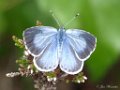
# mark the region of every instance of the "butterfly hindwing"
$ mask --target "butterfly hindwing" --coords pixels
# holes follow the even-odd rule
[[[52,42],[53,36],[57,33],[57,29],[54,28],[49,26],[34,26],[36,27],[32,27],[27,29],[23,32],[24,42],[26,48],[30,53],[31,54],[34,56],[36,56],[40,54],[48,44]]]
[[[80,72],[80,70],[81,72],[84,64],[84,62],[79,60],[78,61],[78,57],[77,59],[74,51],[72,47],[68,41],[68,38],[66,37],[63,42],[61,55],[60,62],[60,66],[61,70],[69,74],[76,74]]]
[[[93,51],[95,50],[96,44],[96,38],[91,34],[85,31],[77,29],[68,29],[66,32],[68,39],[68,40],[70,44],[74,50],[74,51],[76,54],[76,56],[80,59],[78,60],[84,61],[88,59]]]
[[[44,49],[43,53],[39,56],[34,58],[33,63],[34,61],[34,64],[38,70],[46,72],[51,71],[52,71],[57,68],[59,61],[58,56],[57,41],[57,37],[55,34],[54,38],[50,44]]]

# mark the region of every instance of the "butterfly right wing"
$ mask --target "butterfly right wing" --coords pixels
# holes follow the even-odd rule
[[[55,34],[56,36],[57,31],[58,30],[52,27],[46,26],[34,26],[36,27],[32,27],[27,29],[23,32],[23,38],[25,46],[27,50],[27,52],[28,50],[30,54],[34,56],[39,56],[49,44],[53,41],[54,37]]]
[[[66,32],[68,39],[69,42],[72,47],[73,48],[75,53],[76,53],[76,56],[80,59],[78,60],[84,61],[88,59],[93,52],[95,50],[96,46],[97,39],[94,37],[96,36],[94,36],[88,32],[84,31],[85,30],[73,29],[68,29]]]
[[[60,66],[61,70],[69,74],[73,75],[79,73],[81,71],[82,71],[84,63],[84,61],[80,61],[76,56],[74,50],[70,44],[68,38],[69,40],[69,38],[65,36],[64,40],[63,41],[62,50],[60,60]]]

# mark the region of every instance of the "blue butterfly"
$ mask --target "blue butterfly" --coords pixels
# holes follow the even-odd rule
[[[82,71],[84,65],[84,61],[88,59],[95,49],[96,45],[96,41],[97,39],[91,34],[90,33],[83,30],[77,29],[71,29],[65,30],[65,28],[61,28],[57,29],[53,27],[47,26],[35,26],[25,30],[23,33],[23,38],[25,46],[29,53],[34,56],[34,57],[33,61],[36,68],[41,71],[46,72],[53,71],[59,66],[61,70],[68,74],[75,75],[73,74],[77,74]]]

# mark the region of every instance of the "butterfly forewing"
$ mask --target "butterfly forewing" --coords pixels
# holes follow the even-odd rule
[[[55,34],[56,36],[57,31],[58,30],[52,27],[46,26],[34,26],[36,27],[32,27],[27,29],[23,32],[24,42],[26,48],[30,53],[31,54],[34,56],[36,56],[40,55],[40,54],[45,48],[46,47],[52,42],[54,38],[53,37]]]
[[[96,38],[91,34],[85,31],[77,29],[68,29],[66,32],[68,39],[69,42],[72,47],[73,48],[77,58],[79,58],[79,60],[83,61],[88,59],[93,51],[95,50],[96,44]]]

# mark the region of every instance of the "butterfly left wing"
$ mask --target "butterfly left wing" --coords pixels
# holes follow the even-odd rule
[[[45,47],[49,46],[47,45],[49,44],[53,41],[54,37],[57,33],[57,29],[49,26],[35,26],[30,28],[29,28],[24,31],[23,34],[23,38],[25,46],[25,47],[30,54],[36,57],[37,56],[38,56],[44,51]]]
[[[46,46],[48,47],[46,47],[41,55],[37,57],[35,57],[33,61],[36,68],[41,71],[47,72],[52,71],[57,68],[59,62],[58,55],[58,51],[57,47],[58,49],[57,44],[57,35],[56,35],[52,37],[54,38],[53,39],[51,43]]]
[[[74,50],[76,56],[80,61],[84,61],[87,60],[95,49],[96,45],[96,41],[97,41],[95,37],[91,34],[85,31],[77,29],[68,29],[66,32],[68,39],[69,42],[71,46]]]
[[[30,54],[34,56],[34,60],[33,61],[36,68],[41,71],[51,71],[55,69],[58,65],[59,60],[58,62],[57,49],[57,29],[49,26],[34,26],[36,27],[32,27],[27,29],[23,32],[23,37],[25,46],[27,50],[27,52],[28,50]]]

